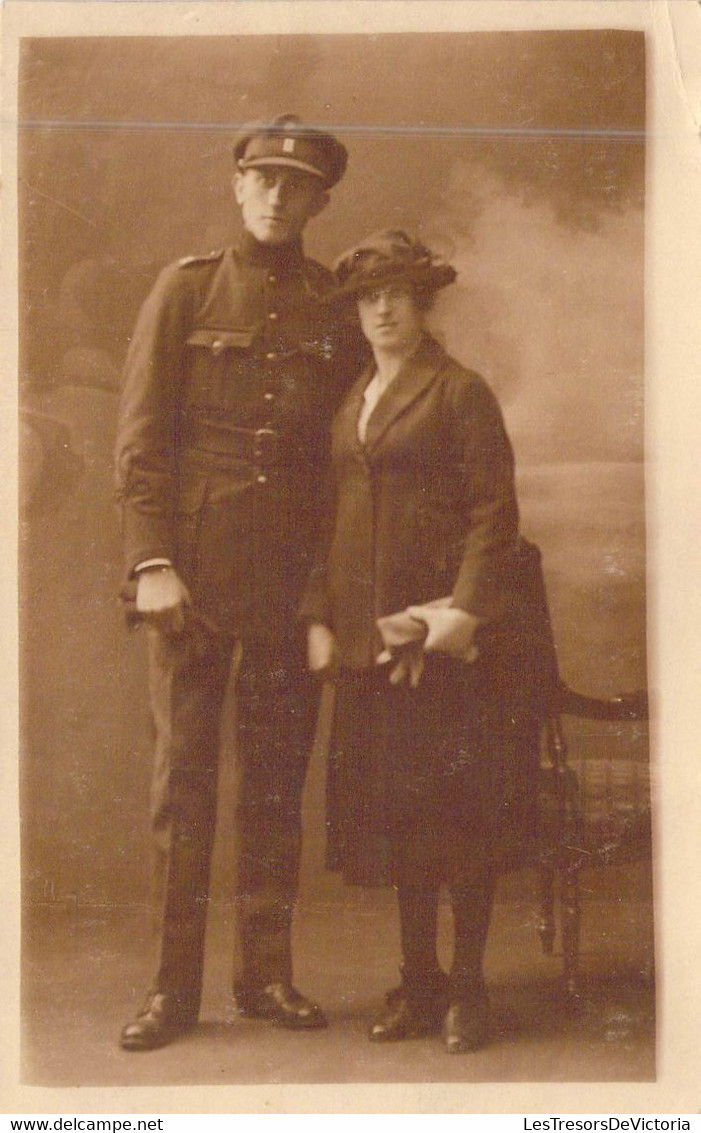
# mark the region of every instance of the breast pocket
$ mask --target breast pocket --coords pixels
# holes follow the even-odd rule
[[[256,326],[233,329],[221,329],[206,327],[195,328],[188,337],[190,379],[187,394],[187,402],[193,406],[203,406],[220,405],[230,389],[232,373],[245,372],[247,361],[251,356],[250,349],[258,333]]]
[[[226,350],[237,349],[245,349],[251,346],[257,332],[257,328],[253,326],[248,328],[235,329],[195,328],[187,339],[188,346],[199,347],[209,352],[212,357],[220,357]]]

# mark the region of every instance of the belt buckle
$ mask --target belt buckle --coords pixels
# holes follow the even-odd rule
[[[277,457],[277,448],[278,434],[277,430],[269,428],[260,428],[254,431],[253,444],[254,459],[257,464],[268,465],[276,463]]]

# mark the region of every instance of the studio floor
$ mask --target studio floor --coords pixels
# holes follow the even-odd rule
[[[135,1054],[119,1050],[118,1032],[140,1004],[150,978],[150,917],[146,907],[90,908],[65,900],[34,906],[25,913],[23,948],[23,1082],[47,1087],[216,1085],[221,1084],[483,1082],[643,1082],[655,1079],[654,967],[651,886],[649,861],[582,873],[583,903],[580,1010],[573,1015],[563,1010],[558,991],[561,955],[543,956],[535,931],[536,905],[534,878],[525,873],[504,880],[497,899],[488,949],[487,973],[492,1003],[492,1035],[488,1047],[471,1055],[447,1056],[437,1037],[381,1046],[367,1042],[367,1026],[385,991],[398,981],[398,950],[393,893],[347,889],[329,875],[312,889],[302,888],[295,927],[296,985],[322,1003],[331,1024],[325,1032],[291,1033],[237,1017],[230,995],[233,926],[228,904],[213,901],[208,932],[205,991],[200,1023],[194,1032],[160,1051]],[[441,908],[441,952],[450,953],[450,920],[448,910]]]

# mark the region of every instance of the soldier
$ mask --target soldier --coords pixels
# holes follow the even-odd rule
[[[240,855],[237,888],[242,969],[233,989],[240,1013],[293,1029],[325,1027],[323,1012],[293,987],[290,936],[301,842],[301,797],[318,708],[319,686],[306,673],[304,641],[296,613],[314,545],[331,416],[341,394],[336,363],[339,343],[320,302],[331,283],[331,273],[302,254],[304,225],[323,210],[346,165],[347,151],[332,135],[304,126],[296,116],[286,115],[247,130],[234,145],[234,194],[243,216],[240,245],[165,268],[141,311],[127,357],[117,447],[117,478],[126,548],[126,570],[135,594],[136,615],[148,625],[150,695],[156,738],[152,807],[153,834],[163,870],[159,967],[143,1009],[121,1032],[121,1046],[132,1051],[161,1047],[196,1025],[200,1005],[206,912],[216,808],[218,750],[222,707],[232,660],[236,656],[237,740],[241,770],[237,814]]]

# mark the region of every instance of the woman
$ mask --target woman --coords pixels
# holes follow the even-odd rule
[[[337,692],[329,778],[329,861],[351,884],[372,885],[391,882],[397,889],[403,959],[401,987],[391,992],[369,1035],[373,1041],[391,1041],[441,1031],[448,1051],[476,1050],[488,1037],[488,1003],[482,967],[496,874],[503,855],[505,833],[530,822],[529,783],[534,782],[535,728],[523,730],[518,681],[513,681],[505,645],[518,551],[518,518],[512,452],[497,402],[484,381],[449,357],[423,326],[436,291],[455,280],[456,272],[403,232],[387,230],[374,235],[338,259],[336,302],[355,303],[373,358],[336,415],[333,434],[334,500],[318,563],[302,606],[309,625],[309,667],[321,676],[335,673]],[[449,975],[440,968],[435,944],[440,885],[449,887],[455,928],[454,954]]]

